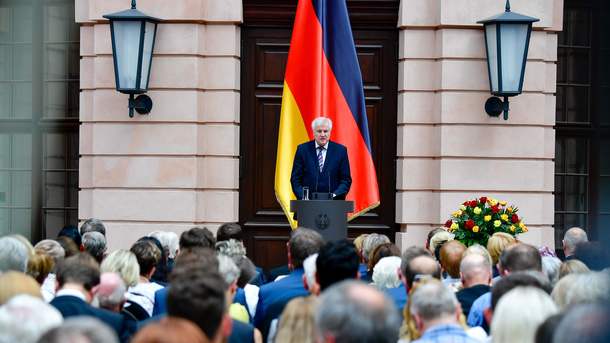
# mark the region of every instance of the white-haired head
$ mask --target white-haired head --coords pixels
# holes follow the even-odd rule
[[[12,298],[4,305],[0,309],[0,342],[8,342],[35,343],[47,331],[62,324],[63,318],[60,312],[40,298],[22,294]]]
[[[372,280],[375,286],[382,288],[395,288],[401,285],[401,281],[398,275],[398,271],[400,267],[401,263],[401,258],[396,256],[388,256],[380,259],[373,269]]]

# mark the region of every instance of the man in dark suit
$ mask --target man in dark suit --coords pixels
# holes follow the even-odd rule
[[[291,176],[291,183],[293,192],[297,199],[303,199],[303,187],[308,187],[310,192],[327,192],[332,194],[333,198],[340,199],[344,199],[349,191],[352,182],[349,161],[346,147],[340,144],[329,141],[332,129],[332,122],[329,118],[323,117],[317,117],[311,124],[314,135],[314,140],[299,145],[295,154]]]
[[[117,334],[120,338],[122,342],[127,342],[136,329],[136,322],[127,319],[119,314],[107,310],[96,308],[90,305],[92,298],[92,288],[98,284],[100,280],[100,272],[98,264],[92,257],[85,253],[81,253],[70,257],[61,262],[58,266],[56,275],[59,286],[56,296],[50,303],[53,306],[61,313],[64,318],[75,316],[89,316],[97,318],[111,327]]]

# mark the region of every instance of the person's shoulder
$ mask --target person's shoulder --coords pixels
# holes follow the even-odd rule
[[[314,140],[309,140],[309,141],[302,143],[297,146],[297,149],[305,149],[311,145],[313,144]]]

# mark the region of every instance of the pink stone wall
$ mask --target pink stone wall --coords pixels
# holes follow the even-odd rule
[[[90,217],[100,218],[108,225],[110,249],[130,247],[134,240],[155,230],[170,230],[179,232],[195,225],[204,225],[214,230],[220,223],[238,220],[239,97],[241,0],[186,0],[178,1],[156,0],[141,0],[137,2],[139,10],[167,21],[159,25],[152,66],[149,95],[155,103],[152,112],[146,116],[128,117],[127,96],[115,91],[109,23],[101,17],[105,14],[127,9],[129,2],[116,0],[77,0],[76,5],[76,21],[81,24],[81,29],[80,162],[79,218],[83,220]]]
[[[429,229],[443,224],[462,201],[471,198],[486,195],[506,200],[517,205],[531,231],[519,238],[527,242],[554,247],[553,223],[554,219],[554,135],[557,32],[561,30],[563,2],[559,0],[512,0],[512,11],[540,18],[532,33],[524,84],[524,94],[510,99],[509,121],[488,117],[484,110],[484,102],[490,96],[482,26],[475,22],[504,11],[504,2],[484,0],[402,0],[399,15],[399,55],[397,177],[397,210],[396,221],[402,226],[396,240],[403,248],[415,244],[422,244]]]

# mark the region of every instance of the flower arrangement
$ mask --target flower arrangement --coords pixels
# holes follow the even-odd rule
[[[518,208],[513,205],[507,206],[507,201],[501,201],[488,197],[480,197],[482,198],[465,201],[459,208],[459,209],[453,212],[450,219],[446,221],[445,226],[447,230],[455,235],[455,239],[468,246],[475,244],[479,244],[486,246],[490,236],[497,232],[504,232],[514,236],[529,230],[518,214]]]

